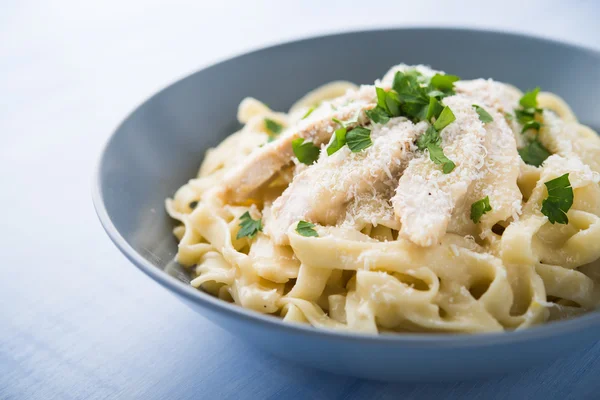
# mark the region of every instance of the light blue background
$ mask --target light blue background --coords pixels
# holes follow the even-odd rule
[[[346,1],[236,2],[128,1],[108,0],[92,5],[74,0],[46,2],[27,1],[3,1],[0,17],[0,179],[4,191],[0,197],[2,258],[0,265],[0,399],[225,398],[345,399],[414,398],[500,398],[591,399],[600,397],[600,345],[539,369],[483,381],[422,384],[390,384],[362,381],[298,367],[260,353],[193,312],[129,264],[111,244],[96,219],[90,200],[90,182],[101,148],[113,128],[136,105],[159,88],[195,69],[240,52],[289,39],[345,29],[419,24],[486,27],[532,33],[600,49],[599,5],[592,0],[575,2],[540,1],[468,2],[397,2],[393,4],[351,3]]]

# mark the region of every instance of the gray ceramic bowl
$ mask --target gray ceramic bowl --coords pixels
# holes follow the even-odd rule
[[[330,80],[343,79],[359,83],[371,83],[396,63],[427,64],[465,78],[490,77],[526,88],[538,85],[565,98],[583,122],[596,128],[600,127],[600,54],[591,50],[547,40],[505,33],[459,29],[418,29],[410,28],[349,33],[292,42],[243,55],[207,68],[173,84],[146,101],[125,120],[113,135],[103,153],[93,190],[94,202],[100,219],[109,236],[133,264],[196,311],[253,345],[286,359],[337,373],[382,380],[422,380],[459,379],[512,371],[545,362],[591,344],[598,339],[600,313],[591,313],[575,319],[511,333],[470,335],[443,335],[413,334],[378,337],[328,331],[284,323],[277,318],[261,315],[221,301],[188,286],[189,278],[185,271],[171,262],[178,246],[171,232],[173,223],[164,211],[164,200],[195,174],[206,149],[219,143],[225,136],[238,128],[235,117],[238,104],[244,96],[253,96],[280,110],[285,110],[304,93]]]

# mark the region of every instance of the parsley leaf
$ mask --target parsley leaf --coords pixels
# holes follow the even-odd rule
[[[297,138],[292,141],[292,148],[295,155],[299,161],[307,165],[311,165],[319,158],[320,148],[316,146],[311,142],[304,142],[304,138]]]
[[[517,120],[520,124],[526,124],[526,123],[534,120],[535,113],[535,109],[515,109],[515,116]]]
[[[305,119],[314,111],[316,107],[314,106],[310,108],[309,109],[304,115],[301,119]]]
[[[445,106],[434,124],[434,128],[439,131],[440,131],[455,120],[456,119],[453,113],[449,107]]]
[[[335,131],[331,141],[327,148],[327,154],[330,156],[342,148],[346,144],[346,140],[347,128],[340,128]]]
[[[442,165],[442,169],[444,174],[448,174],[448,173],[452,172],[455,167],[455,163],[446,157],[443,150],[439,144],[429,144],[428,147],[430,158],[435,164]]]
[[[471,209],[470,218],[474,223],[478,223],[483,215],[492,210],[492,208],[489,202],[489,196],[486,197],[471,204]]]
[[[548,196],[542,203],[542,207],[541,212],[548,217],[549,222],[552,223],[567,224],[569,220],[567,214],[566,214],[573,204],[573,191],[569,179],[569,172],[559,177],[544,183],[547,188]]]
[[[432,126],[429,126],[426,132],[422,135],[418,137],[416,143],[417,147],[421,150],[425,150],[430,144],[439,145],[441,144],[441,138],[438,131]]]
[[[415,73],[411,73],[408,70],[406,74],[401,71],[397,71],[395,75],[392,88],[398,95],[400,102],[428,104],[429,100],[426,93],[426,89],[421,86]]]
[[[389,120],[390,119],[386,111],[380,107],[378,106],[371,110],[368,110],[365,112],[369,119],[376,123],[382,124],[386,124]]]
[[[371,131],[368,129],[360,127],[357,127],[346,133],[346,141],[349,147],[352,152],[358,152],[371,146],[372,142],[370,136]]]
[[[453,93],[454,82],[455,82],[461,79],[457,76],[453,75],[447,75],[437,74],[432,77],[430,82],[431,86],[438,90],[442,92],[448,92]]]
[[[389,110],[387,109],[386,100],[385,102],[386,96],[386,92],[383,88],[377,87],[376,86],[377,103],[378,107],[385,111],[385,112],[389,114]]]
[[[266,130],[272,135],[277,135],[281,133],[283,129],[283,126],[279,123],[271,119],[265,117],[264,121]]]
[[[521,133],[525,133],[527,130],[532,129],[536,130],[537,131],[540,129],[541,125],[541,123],[537,121],[533,120],[530,120],[525,123],[521,132]]]
[[[439,101],[434,97],[430,97],[429,101],[429,105],[428,105],[426,114],[424,119],[428,121],[430,121],[432,117],[439,118],[440,115],[443,110],[443,107]]]
[[[417,138],[416,145],[421,150],[428,149],[430,158],[436,165],[442,165],[442,169],[445,174],[452,172],[455,167],[455,163],[446,157],[441,146],[441,138],[439,133],[434,126],[430,126],[425,133]]]
[[[493,117],[483,108],[479,106],[474,104],[473,106],[479,116],[479,119],[484,123],[492,122],[493,121]]]
[[[396,93],[392,91],[387,91],[385,100],[387,108],[392,116],[400,116],[401,114],[400,107],[401,103],[400,102],[399,97]]]
[[[247,237],[251,239],[260,231],[263,229],[262,223],[262,219],[253,220],[248,211],[240,217],[240,222],[239,226],[241,227],[236,236],[236,239],[240,239],[244,237]]]
[[[526,146],[518,150],[519,154],[525,163],[531,165],[538,167],[552,154],[538,141],[536,140],[531,142]]]
[[[302,236],[309,237],[318,237],[318,233],[314,230],[315,225],[309,222],[307,222],[303,220],[299,221],[296,228],[296,232]]]
[[[537,96],[540,91],[540,87],[536,87],[536,88],[530,91],[526,92],[523,96],[519,101],[519,104],[525,109],[532,109],[530,108],[536,109],[537,107]]]

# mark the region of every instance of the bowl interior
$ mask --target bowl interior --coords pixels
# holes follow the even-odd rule
[[[277,110],[287,110],[291,104],[309,90],[329,81],[343,79],[359,83],[371,83],[393,65],[400,63],[428,65],[465,78],[489,77],[511,83],[523,89],[539,86],[562,96],[571,106],[582,122],[596,129],[600,128],[600,114],[597,110],[600,99],[600,54],[592,51],[551,41],[517,35],[469,30],[439,29],[397,29],[343,34],[304,40],[273,47],[240,56],[205,69],[173,84],[144,103],[123,122],[106,147],[99,169],[99,199],[116,230],[132,248],[150,263],[185,282],[190,281],[187,272],[172,261],[178,247],[172,233],[173,223],[164,211],[164,200],[196,174],[205,151],[239,128],[235,117],[239,102],[246,96],[258,98]]]

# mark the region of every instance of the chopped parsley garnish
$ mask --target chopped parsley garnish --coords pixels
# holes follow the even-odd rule
[[[371,130],[361,127],[357,127],[353,128],[348,126],[357,123],[359,118],[360,113],[359,111],[351,120],[343,121],[335,118],[331,119],[343,127],[336,130],[327,148],[327,153],[329,156],[341,149],[344,145],[348,144],[348,146],[352,152],[358,152],[371,146],[372,142],[370,136]]]
[[[316,107],[314,106],[310,108],[309,109],[304,115],[302,118],[302,119],[306,119],[315,109]]]
[[[433,125],[436,130],[440,131],[442,130],[456,119],[456,117],[448,106],[445,106],[439,116]]]
[[[362,127],[358,127],[353,129],[346,133],[345,138],[349,148],[353,152],[359,152],[371,146],[372,145],[372,141],[370,136],[371,132],[370,130]]]
[[[538,105],[537,98],[538,93],[540,92],[540,88],[536,86],[536,88],[532,90],[525,93],[519,101],[519,104],[525,109],[536,109]]]
[[[547,188],[548,196],[542,203],[541,213],[548,217],[549,222],[552,223],[566,224],[569,222],[567,214],[566,214],[573,204],[573,190],[569,180],[568,173],[544,183]]]
[[[429,145],[428,147],[430,158],[434,163],[438,165],[442,165],[442,170],[444,174],[448,174],[453,171],[455,167],[455,163],[446,157],[441,146],[437,145]]]
[[[474,223],[478,223],[483,215],[492,210],[492,208],[489,202],[489,196],[486,197],[471,204],[471,209],[470,218]]]
[[[450,173],[455,167],[454,162],[446,157],[441,146],[441,140],[439,132],[455,120],[455,116],[450,108],[442,104],[441,99],[454,93],[454,82],[459,80],[458,76],[437,74],[429,78],[414,70],[396,72],[392,85],[392,89],[386,92],[383,88],[376,88],[377,100],[377,105],[374,109],[366,111],[366,115],[375,123],[385,124],[393,117],[405,116],[414,122],[423,121],[431,122],[435,117],[435,122],[417,141],[418,148],[422,150],[428,149],[431,160],[438,165],[442,165],[443,173]],[[358,151],[371,145],[370,131],[363,128],[357,128],[346,133],[345,139],[352,151]],[[338,145],[337,137],[330,146],[334,153]]]
[[[266,129],[269,133],[271,135],[277,135],[281,133],[283,129],[283,126],[279,123],[271,119],[267,118],[264,119]]]
[[[444,108],[440,102],[438,101],[436,97],[430,97],[429,102],[429,103],[425,117],[426,120],[430,121],[433,117],[438,118],[439,118],[440,115]]]
[[[484,123],[488,123],[493,121],[493,117],[483,108],[481,106],[477,105],[474,104],[473,106],[479,116],[480,121]]]
[[[518,150],[519,154],[525,163],[531,165],[538,167],[552,154],[537,140],[532,141],[526,146]]]
[[[247,237],[251,239],[260,231],[263,229],[262,223],[262,219],[255,220],[254,221],[247,210],[240,218],[240,222],[239,226],[241,227],[236,236],[236,239],[240,239],[244,237]]]
[[[541,123],[537,121],[533,120],[531,120],[525,123],[521,132],[521,133],[525,133],[527,130],[532,129],[536,130],[537,131],[540,129],[541,125]]]
[[[538,167],[552,154],[540,142],[536,135],[542,125],[539,121],[535,120],[536,113],[543,112],[538,106],[537,96],[541,89],[537,87],[525,93],[519,101],[520,109],[515,109],[515,118],[523,127],[521,133],[526,134],[524,136],[528,143],[526,146],[518,150],[519,154],[525,163]]]
[[[296,228],[296,232],[302,236],[309,237],[318,237],[318,233],[314,230],[315,225],[309,222],[303,221],[299,221]]]
[[[327,152],[328,156],[330,156],[342,148],[346,144],[346,140],[347,128],[341,128],[336,130],[332,136],[332,139],[327,148]]]
[[[368,110],[365,112],[369,119],[376,123],[382,124],[386,124],[389,120],[390,118],[385,110],[379,107],[377,107],[371,110]]]
[[[297,138],[292,141],[292,148],[295,155],[300,162],[307,165],[311,165],[319,158],[320,148],[316,146],[311,142],[304,142],[304,138]]]
[[[425,150],[428,146],[432,144],[437,145],[441,145],[441,138],[439,133],[433,126],[429,126],[429,127],[425,133],[417,138],[416,145],[421,150]]]
[[[439,100],[446,96],[454,94],[453,85],[459,78],[453,75],[445,75],[437,74],[430,79],[415,70],[397,71],[393,81],[392,90],[386,91],[382,88],[376,88],[377,98],[377,107],[366,112],[367,116],[375,123],[385,124],[393,117],[406,116],[415,122],[423,120],[430,120],[434,117],[438,118],[443,108]]]
[[[193,201],[189,203],[189,207],[192,209],[195,209],[197,207],[198,203],[198,201]]]
[[[447,75],[435,74],[431,79],[430,85],[436,89],[441,92],[453,93],[453,88],[454,82],[455,82],[461,79],[457,76],[453,75]]]
[[[455,163],[446,157],[441,146],[441,138],[439,133],[434,126],[429,126],[426,132],[417,139],[416,144],[420,150],[428,149],[431,161],[438,165],[442,165],[442,169],[445,174],[451,173],[455,167]]]

